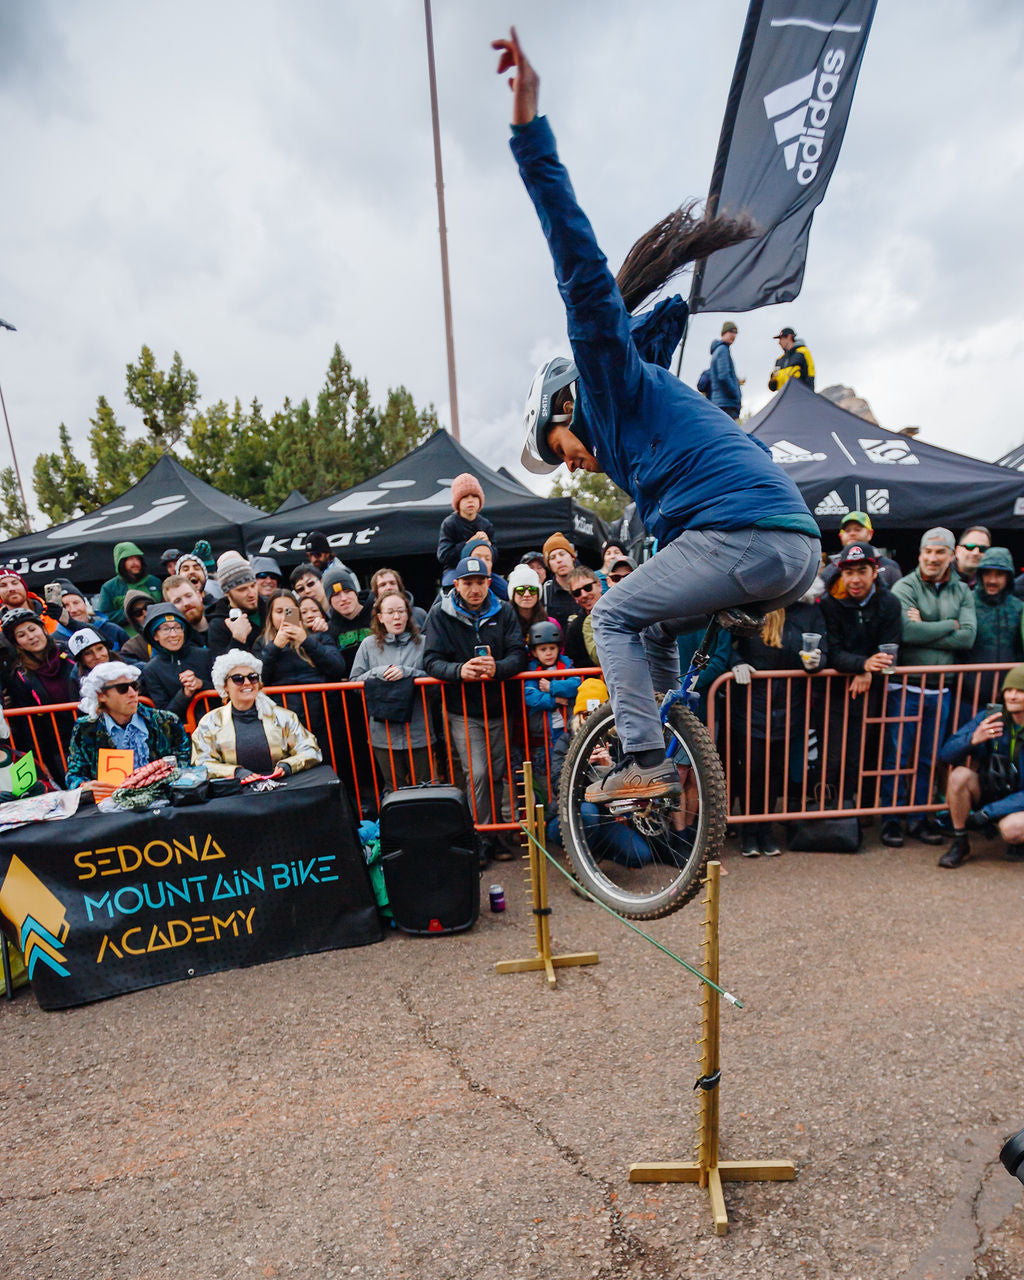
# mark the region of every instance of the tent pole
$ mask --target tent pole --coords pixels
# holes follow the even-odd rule
[[[424,0],[429,84],[430,92],[439,229],[444,313],[446,338],[451,425],[452,434],[456,440],[460,440],[460,433],[456,384],[455,361],[444,198],[444,186],[439,127],[439,121],[430,0]]]

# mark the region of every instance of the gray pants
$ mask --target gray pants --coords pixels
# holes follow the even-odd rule
[[[503,721],[500,715],[489,715],[486,726],[483,720],[449,713],[450,734],[465,774],[473,790],[474,821],[478,824],[501,820],[502,786],[506,765]],[[497,809],[497,819],[492,815]]]
[[[621,741],[628,752],[662,748],[664,741],[655,695],[677,688],[680,679],[679,656],[674,637],[705,624],[709,614],[724,608],[758,606],[769,612],[797,601],[812,583],[821,563],[820,541],[800,532],[748,528],[725,531],[713,529],[686,531],[603,595],[593,610],[593,630]]]

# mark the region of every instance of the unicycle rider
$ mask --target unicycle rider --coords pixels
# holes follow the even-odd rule
[[[592,612],[594,634],[623,752],[623,760],[587,789],[585,799],[593,804],[674,795],[680,792],[678,769],[667,759],[656,696],[678,687],[680,674],[675,635],[698,628],[709,614],[750,609],[758,614],[790,604],[806,592],[821,564],[820,531],[794,483],[760,442],[743,432],[724,412],[664,368],[642,360],[632,336],[629,313],[586,216],[579,207],[546,118],[537,114],[539,80],[512,31],[492,44],[500,53],[498,72],[513,71],[512,151],[547,240],[567,317],[572,360],[557,356],[537,370],[527,402],[523,465],[534,474],[550,474],[563,462],[571,471],[605,472],[634,499],[644,527],[657,538],[661,550],[603,596]]]

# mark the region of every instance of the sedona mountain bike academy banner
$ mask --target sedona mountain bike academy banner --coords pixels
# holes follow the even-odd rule
[[[27,825],[0,836],[0,910],[5,930],[21,947],[37,1001],[43,1009],[63,1008],[179,979],[318,951],[381,941],[382,931],[363,856],[342,787],[330,769],[321,767],[295,775],[274,792],[233,796],[186,808],[115,814],[86,811],[71,819]]]
[[[801,288],[813,213],[823,197],[840,152],[876,0],[751,0],[726,109],[708,199],[709,210],[750,214],[764,230],[764,236],[712,254],[695,272],[690,299],[690,312],[739,312],[795,299]]]

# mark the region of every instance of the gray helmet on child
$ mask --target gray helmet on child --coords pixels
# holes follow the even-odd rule
[[[555,643],[561,648],[562,638],[561,630],[556,622],[549,620],[540,620],[532,625],[529,630],[527,639],[529,647],[534,647],[544,644]]]
[[[554,471],[562,461],[547,444],[548,429],[555,424],[568,424],[571,420],[571,415],[552,412],[557,394],[570,388],[575,400],[575,384],[578,374],[575,362],[560,355],[548,361],[537,370],[530,388],[524,413],[525,436],[521,458],[523,467],[533,474],[544,475]]]

